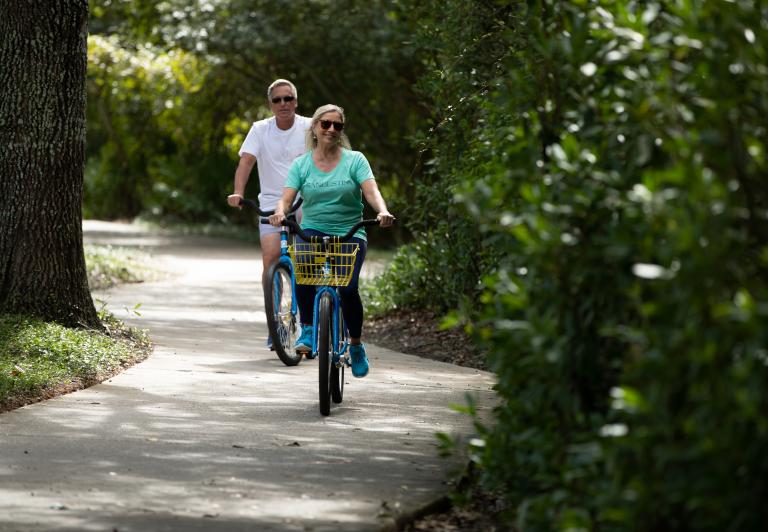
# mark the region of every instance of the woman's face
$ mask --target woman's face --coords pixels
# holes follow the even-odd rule
[[[317,138],[319,146],[331,146],[336,145],[340,142],[341,130],[343,127],[343,120],[339,112],[331,111],[320,116],[314,127],[314,133]]]

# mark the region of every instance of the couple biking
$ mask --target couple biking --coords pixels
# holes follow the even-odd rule
[[[257,163],[261,189],[259,201],[261,210],[275,210],[269,218],[270,225],[260,224],[260,238],[263,257],[263,282],[270,267],[280,256],[280,226],[299,192],[303,199],[301,229],[310,236],[343,235],[362,218],[363,196],[376,213],[381,227],[390,227],[394,221],[378,188],[369,163],[363,154],[352,150],[344,130],[345,114],[341,107],[331,104],[319,107],[310,119],[296,114],[298,92],[290,81],[279,79],[271,84],[267,92],[269,104],[274,116],[254,123],[240,150],[240,159],[234,180],[234,193],[228,197],[228,203],[236,208],[241,204],[253,165]],[[347,286],[339,288],[342,310],[349,334],[349,350],[352,372],[355,377],[364,377],[369,372],[369,364],[362,341],[363,308],[358,289],[358,279],[365,256],[367,243],[365,230],[361,228],[350,241],[359,245],[351,280]],[[314,286],[297,285],[296,289],[301,325],[301,335],[296,344],[296,351],[310,355],[313,343],[313,322]]]

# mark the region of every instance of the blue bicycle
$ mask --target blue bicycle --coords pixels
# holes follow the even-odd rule
[[[290,256],[290,251],[294,243],[294,236],[287,225],[282,227],[281,234],[281,254],[278,261],[271,265],[268,271],[264,286],[265,308],[268,329],[271,340],[271,347],[286,366],[294,366],[300,363],[302,359],[302,353],[295,350],[295,345],[300,333],[300,329],[297,317],[298,311],[296,296],[294,269]],[[240,199],[240,205],[254,208],[261,218],[261,223],[270,223],[265,219],[275,211],[262,211],[254,200],[246,199]],[[297,210],[303,199],[299,199],[292,207],[287,215],[289,219],[295,223]]]
[[[320,413],[325,416],[329,415],[331,402],[339,404],[343,401],[344,379],[344,369],[351,366],[348,350],[348,332],[342,313],[339,294],[337,288],[348,285],[353,275],[356,256],[360,245],[348,242],[361,227],[379,225],[379,221],[375,219],[359,221],[345,236],[313,236],[305,234],[295,220],[287,219],[281,223],[306,242],[295,242],[291,248],[296,284],[312,285],[317,288],[314,303],[313,321],[314,331],[312,354],[319,358],[319,393]]]

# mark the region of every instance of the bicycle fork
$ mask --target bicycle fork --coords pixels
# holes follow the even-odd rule
[[[288,249],[288,232],[286,226],[281,226],[281,237],[279,262],[286,264],[290,272],[291,284],[291,308],[290,310],[293,316],[297,316],[298,312],[298,307],[296,295],[296,281],[293,263],[290,258],[290,255]]]
[[[329,337],[331,341],[332,349],[332,362],[337,368],[341,368],[342,365],[351,366],[351,362],[347,354],[347,343],[342,335],[345,336],[342,329],[345,325],[343,319],[338,292],[333,287],[323,286],[318,289],[315,296],[314,305],[313,327],[315,332],[313,340],[313,351],[316,356],[319,351],[319,336],[318,332],[319,322],[319,314],[320,302],[323,296],[327,293],[330,301],[331,325],[331,333]]]

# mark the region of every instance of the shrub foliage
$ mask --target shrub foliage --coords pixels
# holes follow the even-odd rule
[[[434,126],[421,140],[427,178],[416,202],[422,215],[412,217],[417,238],[396,263],[415,291],[394,283],[399,304],[428,304],[444,310],[462,306],[498,377],[502,407],[471,452],[491,483],[507,493],[517,525],[524,530],[757,530],[768,516],[761,502],[768,494],[764,456],[768,443],[766,345],[768,200],[765,151],[768,104],[766,9],[753,2],[599,2],[423,1],[420,38],[431,53],[430,75],[421,81],[421,90],[434,98]]]

